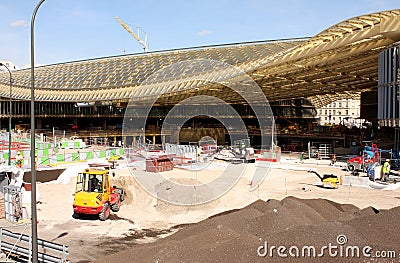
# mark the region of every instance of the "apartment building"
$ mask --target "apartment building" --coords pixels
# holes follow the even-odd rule
[[[341,99],[325,106],[321,108],[317,109],[317,115],[316,117],[319,121],[320,125],[338,124],[342,124],[348,126],[355,126],[359,127],[363,121],[360,117],[360,99]]]
[[[1,60],[0,58],[0,63],[5,65],[8,69],[12,71],[13,70],[18,70],[19,68],[19,67],[15,65],[12,61],[6,60]],[[0,67],[0,71],[7,71],[7,69],[3,67]]]

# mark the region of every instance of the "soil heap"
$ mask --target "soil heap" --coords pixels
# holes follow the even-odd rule
[[[100,258],[95,262],[162,262],[264,262],[268,261],[281,262],[368,262],[372,259],[364,256],[362,249],[366,246],[373,248],[369,251],[373,257],[376,251],[394,251],[398,254],[400,250],[399,239],[400,231],[397,225],[400,214],[400,207],[396,207],[389,210],[378,210],[372,207],[361,209],[349,204],[340,204],[323,199],[300,199],[293,197],[287,197],[281,201],[273,200],[264,201],[259,200],[241,209],[228,211],[215,215],[195,224],[180,226],[178,232],[152,243],[134,245],[122,251]],[[330,256],[328,249],[322,250],[323,246],[337,246],[332,252],[338,251],[336,256]],[[348,250],[350,246],[357,246],[359,250],[359,257]],[[277,250],[278,246],[284,246],[286,250],[280,252],[287,255],[286,258],[279,256]],[[306,249],[310,246],[316,247],[315,256],[311,253]],[[381,259],[373,258],[374,262],[388,262]],[[299,251],[299,257],[295,257],[297,247]],[[270,250],[272,246],[276,246],[271,255]],[[306,250],[302,257],[302,250],[305,246]],[[324,254],[320,258],[317,254]]]

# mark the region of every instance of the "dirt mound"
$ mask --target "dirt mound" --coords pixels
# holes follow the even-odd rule
[[[111,185],[115,187],[124,189],[125,194],[124,199],[124,205],[131,204],[133,201],[135,197],[133,193],[136,186],[136,182],[134,180],[131,176],[118,176],[114,178],[111,178]]]
[[[400,213],[400,207],[389,210],[378,211],[371,207],[362,210],[352,205],[339,204],[323,199],[300,199],[292,197],[287,197],[281,201],[271,200],[265,201],[259,200],[241,209],[220,213],[198,223],[184,226],[174,234],[149,244],[136,245],[128,250],[121,251],[113,255],[103,257],[95,262],[110,262],[117,257],[119,262],[232,262],[255,262],[276,259],[275,263],[282,260],[274,250],[272,259],[268,253],[271,246],[285,246],[287,255],[289,248],[294,246],[300,248],[312,246],[316,248],[315,256],[322,252],[321,248],[330,244],[346,249],[346,245],[362,247],[368,245],[375,249],[386,249],[397,250],[400,231],[396,226]],[[329,256],[328,251],[324,251],[323,262],[354,261],[360,261],[361,258],[348,257],[344,258],[333,257]],[[312,250],[310,256],[294,258],[286,258],[302,262],[314,261],[319,262],[323,259],[312,255]],[[260,253],[266,252],[266,257],[260,257]],[[265,247],[266,243],[270,247]]]

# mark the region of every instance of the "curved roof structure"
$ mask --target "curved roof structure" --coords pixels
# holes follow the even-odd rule
[[[304,97],[309,98],[318,106],[326,104],[339,98],[352,96],[361,91],[377,87],[377,73],[378,55],[381,50],[400,40],[400,9],[396,9],[352,18],[337,24],[308,39],[299,39],[246,43],[175,50],[119,56],[63,63],[39,67],[35,71],[35,100],[40,101],[79,102],[140,100],[158,97],[158,104],[173,104],[196,94],[219,96],[228,102],[241,102],[240,96],[227,87],[232,83],[249,84],[221,64],[234,66],[246,73],[260,86],[269,101],[274,101]],[[13,99],[30,100],[30,69],[13,71]],[[0,78],[0,97],[9,97],[9,73],[1,73]],[[218,61],[217,66],[208,67],[203,63],[198,64],[198,60]]]

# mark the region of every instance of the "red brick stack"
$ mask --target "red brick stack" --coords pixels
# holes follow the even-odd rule
[[[159,156],[156,158],[147,158],[146,161],[146,172],[160,172],[169,171],[173,170],[174,165],[172,161],[173,156],[169,156],[165,155],[163,156]]]

